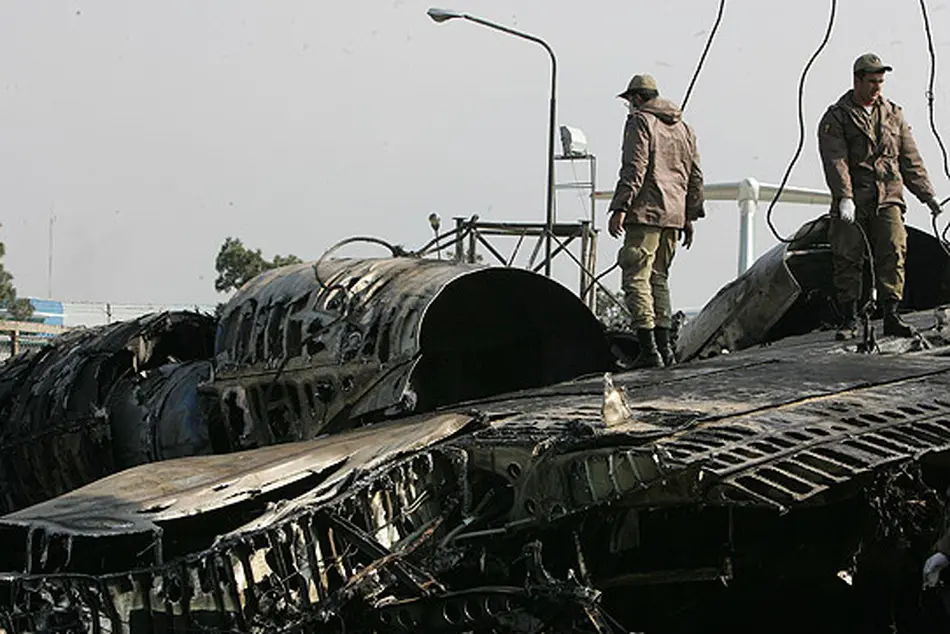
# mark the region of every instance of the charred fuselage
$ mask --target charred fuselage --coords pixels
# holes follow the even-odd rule
[[[0,625],[8,631],[567,632],[868,632],[892,624],[901,632],[945,631],[937,595],[920,593],[919,567],[943,527],[950,472],[950,337],[932,309],[945,300],[941,286],[910,315],[921,335],[912,341],[878,338],[872,354],[791,320],[799,303],[818,299],[811,276],[826,255],[817,230],[810,243],[771,253],[718,297],[680,333],[679,350],[688,361],[672,368],[608,375],[608,337],[577,299],[549,280],[518,271],[404,259],[330,261],[273,271],[250,283],[229,303],[218,325],[211,376],[192,392],[207,400],[207,454],[175,459],[138,449],[129,462],[147,462],[0,518]],[[935,252],[933,266],[913,270],[945,271],[945,256]]]

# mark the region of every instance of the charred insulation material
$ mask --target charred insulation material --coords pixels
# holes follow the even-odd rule
[[[388,417],[428,411],[453,403],[554,383],[610,368],[611,356],[602,327],[587,307],[559,283],[527,271],[412,258],[328,260],[319,264],[319,277],[310,263],[286,267],[263,274],[244,287],[225,307],[216,339],[216,375],[212,390],[219,403],[228,437],[222,451],[309,438]]]
[[[45,347],[17,357],[0,366],[0,511],[8,512],[60,495],[132,464],[190,453],[199,453],[208,445],[196,394],[189,394],[199,381],[209,378],[214,329],[213,318],[192,312],[170,312],[147,315],[137,319],[89,329],[74,330],[52,340]]]

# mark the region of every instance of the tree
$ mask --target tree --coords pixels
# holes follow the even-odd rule
[[[0,308],[13,320],[21,321],[27,319],[33,314],[33,307],[27,299],[17,298],[16,290],[13,284],[13,275],[6,270],[0,261]],[[5,256],[5,247],[4,243],[0,242],[0,260]]]
[[[260,249],[252,250],[245,247],[239,238],[227,237],[222,245],[216,258],[215,266],[218,276],[215,281],[215,289],[219,292],[226,292],[238,289],[250,280],[267,270],[287,265],[302,263],[301,259],[292,254],[287,256],[275,255],[271,261],[264,258]]]
[[[630,330],[630,320],[628,312],[611,298],[603,288],[599,286],[595,287],[596,298],[596,316],[604,325],[613,330]],[[613,295],[619,302],[624,302],[624,296],[622,291],[614,291]]]

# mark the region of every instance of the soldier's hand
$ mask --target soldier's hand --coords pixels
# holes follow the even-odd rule
[[[932,216],[936,217],[942,213],[942,209],[939,202],[936,198],[932,198],[925,203],[931,209]]]
[[[838,208],[840,219],[848,223],[853,223],[855,219],[855,204],[851,198],[843,198],[839,203]]]
[[[691,246],[693,242],[694,230],[692,221],[687,220],[681,232],[682,240],[682,245],[688,250]]]
[[[623,226],[625,218],[625,212],[620,210],[613,210],[609,218],[608,227],[608,231],[611,236],[618,239],[624,230]]]

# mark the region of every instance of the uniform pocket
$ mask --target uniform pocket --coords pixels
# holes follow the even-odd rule
[[[618,256],[618,265],[623,269],[644,267],[648,260],[649,252],[641,245],[626,245],[620,249]]]

